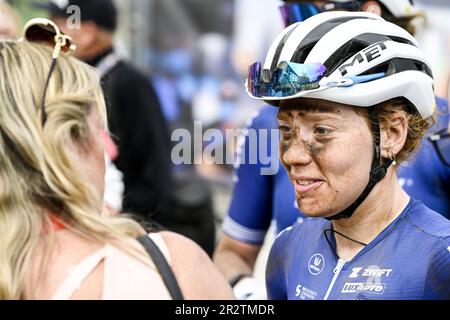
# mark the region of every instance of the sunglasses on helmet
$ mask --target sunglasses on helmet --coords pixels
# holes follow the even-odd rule
[[[48,86],[53,72],[56,66],[57,60],[61,52],[61,51],[68,54],[72,54],[77,48],[70,37],[62,33],[56,24],[51,20],[43,18],[34,18],[27,22],[23,30],[23,36],[21,40],[39,44],[46,45],[54,49],[53,51],[51,64],[43,91],[41,103],[41,122],[44,127],[46,120],[45,99]]]
[[[305,64],[282,61],[278,65],[274,70],[264,69],[261,62],[257,62],[250,65],[246,85],[246,89],[249,95],[254,98],[260,98],[266,100],[276,100],[288,97],[293,98],[300,97],[306,93],[315,92],[337,87],[349,87],[359,83],[362,83],[384,77],[386,73],[377,73],[373,74],[339,78],[334,80],[325,77],[327,69],[322,63],[313,63]]]

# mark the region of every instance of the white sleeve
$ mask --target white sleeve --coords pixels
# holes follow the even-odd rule
[[[104,202],[111,207],[119,212],[122,208],[122,202],[124,190],[123,174],[116,167],[111,161],[107,155],[105,155],[105,183],[104,198]]]

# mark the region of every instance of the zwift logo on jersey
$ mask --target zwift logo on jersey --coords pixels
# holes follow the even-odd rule
[[[377,266],[370,266],[364,269],[362,267],[358,267],[352,268],[352,271],[348,278],[358,278],[359,276],[373,278],[379,278],[383,276],[388,277],[389,277],[393,269],[384,269],[380,268]]]
[[[308,264],[308,268],[309,272],[313,275],[317,275],[321,273],[323,270],[325,265],[325,261],[324,257],[320,254],[314,254],[309,260]]]

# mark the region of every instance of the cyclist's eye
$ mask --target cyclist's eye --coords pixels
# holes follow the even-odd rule
[[[289,138],[290,137],[292,133],[292,129],[288,126],[284,125],[280,125],[279,128],[281,136],[281,137],[285,139],[285,138]]]
[[[320,136],[324,136],[330,134],[331,132],[331,130],[327,128],[323,127],[316,127],[314,131],[316,135]]]

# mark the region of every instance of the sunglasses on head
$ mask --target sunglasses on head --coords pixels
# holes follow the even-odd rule
[[[62,33],[56,24],[51,20],[43,18],[35,18],[27,22],[24,28],[22,41],[27,41],[33,43],[37,43],[48,46],[54,49],[53,51],[51,64],[44,88],[41,103],[41,118],[42,126],[44,126],[46,121],[45,99],[47,90],[51,76],[56,66],[57,60],[61,52],[72,54],[77,48],[70,37]]]

